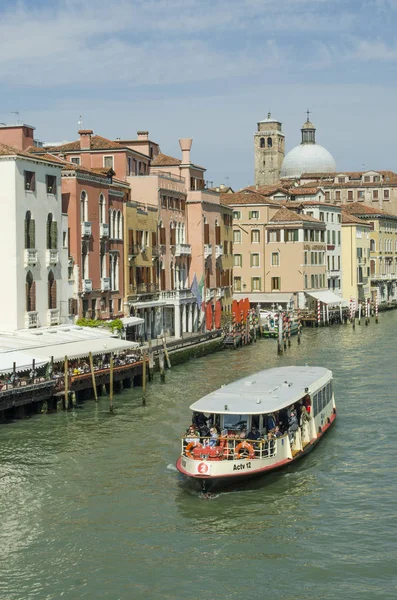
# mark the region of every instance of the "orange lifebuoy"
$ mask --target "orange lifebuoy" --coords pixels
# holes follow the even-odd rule
[[[186,446],[185,451],[185,453],[188,458],[193,459],[195,458],[191,452],[192,449],[196,447],[201,448],[202,446],[202,444],[198,442],[191,442]]]
[[[239,443],[236,447],[235,452],[237,456],[238,459],[243,458],[248,458],[252,459],[255,458],[255,451],[252,445],[246,441],[244,441]],[[244,456],[244,457],[241,456],[242,452],[242,450],[244,450],[248,451],[248,456]]]

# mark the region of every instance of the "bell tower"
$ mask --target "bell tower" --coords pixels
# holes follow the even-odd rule
[[[257,123],[257,130],[254,135],[254,171],[255,185],[270,185],[278,183],[280,179],[280,173],[285,151],[285,140],[282,131],[282,123],[272,118],[269,111],[267,118]]]

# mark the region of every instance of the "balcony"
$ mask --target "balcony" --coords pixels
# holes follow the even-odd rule
[[[364,285],[364,286],[368,284],[368,277],[362,277],[360,278],[359,276],[357,283],[357,285]]]
[[[33,266],[37,264],[38,260],[38,253],[36,249],[25,249],[25,266]]]
[[[171,301],[184,299],[193,298],[193,295],[191,291],[187,289],[184,289],[180,290],[160,291],[160,300],[164,301],[171,300]]]
[[[141,283],[137,284],[137,292],[140,293],[147,293],[148,289],[148,285],[145,283]]]
[[[92,291],[92,280],[90,279],[83,279],[82,282],[82,292],[87,293],[93,292]]]
[[[215,247],[215,253],[216,259],[221,258],[219,257],[223,256],[223,245],[221,244],[217,244]]]
[[[209,301],[214,298],[214,297],[216,293],[216,288],[207,288],[205,291],[205,301]]]
[[[361,266],[362,266],[366,265],[366,261],[367,262],[365,257],[358,257],[357,262],[358,265]]]
[[[38,317],[38,312],[36,311],[25,312],[25,327],[28,328],[34,328],[39,326]]]
[[[58,325],[60,320],[60,310],[58,309],[49,309],[47,312],[47,324],[51,326],[54,325]]]
[[[92,233],[92,226],[91,222],[86,222],[86,221],[81,223],[81,233],[82,237],[90,237]]]
[[[102,278],[101,279],[101,291],[110,291],[111,287],[111,282],[110,277],[104,277]]]
[[[110,227],[109,229],[109,224],[105,223],[100,223],[100,238],[107,238],[109,237]]]
[[[148,284],[148,292],[153,293],[158,292],[159,289],[159,285],[156,283],[152,283]]]
[[[162,248],[163,250],[164,246],[156,245],[154,246],[152,246],[152,257],[160,257],[163,252],[162,253]]]
[[[49,266],[58,264],[59,260],[59,254],[58,250],[54,249],[47,249],[46,252],[46,265]]]
[[[210,256],[212,255],[212,245],[210,244],[204,244],[204,258],[206,259]]]
[[[181,256],[191,256],[191,245],[189,244],[176,244],[175,249],[175,255],[176,257]]]
[[[219,299],[223,298],[225,294],[225,291],[223,287],[218,287],[216,290],[216,298]]]

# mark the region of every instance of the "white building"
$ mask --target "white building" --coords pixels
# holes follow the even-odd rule
[[[2,279],[4,287],[0,302],[0,330],[6,332],[18,329],[55,325],[65,321],[68,313],[67,306],[68,298],[63,297],[67,292],[63,282],[67,280],[67,230],[62,222],[61,179],[62,165],[50,157],[46,156],[37,157],[24,151],[0,144],[0,250],[2,258]]]
[[[326,250],[327,272],[328,289],[339,295],[342,294],[341,284],[342,278],[342,273],[341,266],[342,262],[341,251],[341,210],[340,206],[328,204],[322,202],[310,201],[302,202],[302,209],[304,213],[326,223]]]

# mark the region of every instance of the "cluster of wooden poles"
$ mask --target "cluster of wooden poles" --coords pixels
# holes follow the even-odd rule
[[[288,349],[286,348],[291,346],[291,315],[285,312],[281,312],[283,313],[279,313],[278,322],[278,336],[277,353],[281,354]],[[297,314],[297,328],[297,339],[299,345],[301,342],[301,336],[302,324],[300,311],[298,309]]]
[[[143,350],[142,355],[142,404],[146,405],[146,393],[147,381],[152,381],[154,376],[155,360],[151,339],[148,344],[148,350]],[[160,381],[165,384],[165,363],[170,370],[171,364],[165,339],[163,337],[163,348],[158,350],[158,360],[160,376]],[[114,391],[114,354],[110,352],[109,371],[109,409],[112,414],[114,411],[113,403]],[[69,373],[69,359],[65,355],[64,364],[64,404],[65,410],[69,409],[70,376]],[[92,387],[95,401],[98,402],[98,394],[92,353],[90,351],[89,356],[89,360],[92,383]]]
[[[232,329],[233,345],[236,349],[238,336],[241,336],[241,345],[249,345],[252,341],[256,342],[258,330],[262,336],[262,327],[260,323],[259,315],[256,309],[253,308],[249,310],[245,320],[243,311],[241,311],[241,316],[239,322],[237,322],[235,313],[232,313]]]

